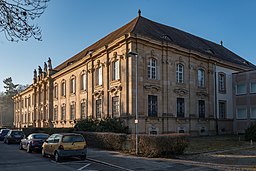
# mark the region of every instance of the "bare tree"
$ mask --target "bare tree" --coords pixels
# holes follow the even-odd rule
[[[32,24],[32,20],[41,16],[47,6],[47,2],[51,1],[49,0],[0,0],[0,32],[4,32],[5,36],[7,40],[12,41],[18,42],[19,40],[26,41],[29,39],[27,38],[33,37],[38,40],[41,40],[41,28],[36,25]]]

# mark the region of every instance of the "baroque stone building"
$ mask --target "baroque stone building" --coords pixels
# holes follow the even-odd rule
[[[131,130],[135,130],[136,75],[138,79],[138,98],[139,133],[158,133],[187,132],[198,135],[206,135],[220,133],[233,132],[232,73],[239,71],[244,71],[256,67],[223,46],[171,27],[157,23],[141,16],[140,11],[138,16],[127,24],[106,36],[56,67],[51,69],[51,60],[46,64],[42,72],[41,66],[35,73],[33,84],[28,88],[14,97],[15,105],[15,127],[31,126],[40,127],[73,127],[77,120],[89,117],[97,119],[108,117],[115,117],[123,119]],[[137,52],[137,57],[133,56],[128,52]],[[135,68],[136,63],[138,67],[137,76]]]

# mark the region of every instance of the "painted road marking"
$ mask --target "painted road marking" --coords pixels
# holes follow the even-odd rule
[[[84,166],[76,170],[82,170],[87,167],[91,165],[92,164],[88,164]]]

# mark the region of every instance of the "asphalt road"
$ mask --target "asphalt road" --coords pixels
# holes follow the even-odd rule
[[[1,140],[0,145],[0,171],[31,171],[40,170],[49,171],[73,171],[77,170],[88,171],[128,171],[170,171],[168,170],[177,171],[196,171],[223,170],[206,166],[202,166],[189,163],[183,163],[183,161],[174,161],[158,159],[150,159],[128,155],[123,154],[116,152],[107,151],[95,149],[88,149],[88,160],[82,161],[78,158],[73,158],[65,159],[62,163],[57,163],[50,157],[43,158],[40,153],[33,152],[32,154],[22,150],[19,150],[19,145],[15,144],[8,145],[4,144]]]

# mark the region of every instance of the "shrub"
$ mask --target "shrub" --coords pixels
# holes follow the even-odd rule
[[[82,133],[85,138],[87,142],[90,147],[94,147],[103,149],[112,150],[122,150],[126,140],[126,134],[114,133],[110,133],[96,132],[98,133],[92,132],[86,132]]]
[[[149,157],[171,157],[175,155],[182,155],[185,149],[188,145],[188,140],[186,135],[182,134],[183,135],[161,135],[153,136],[147,135],[139,136],[139,153],[144,156]]]
[[[106,118],[99,121],[100,120],[94,120],[90,118],[88,119],[82,120],[77,122],[75,126],[75,129],[78,131],[98,132],[106,132],[123,133],[128,133],[129,131],[129,130],[128,126],[124,126],[124,124],[120,119],[114,118]]]
[[[246,141],[250,141],[251,140],[256,141],[256,123],[254,123],[250,124],[250,125],[245,131],[245,139]]]

